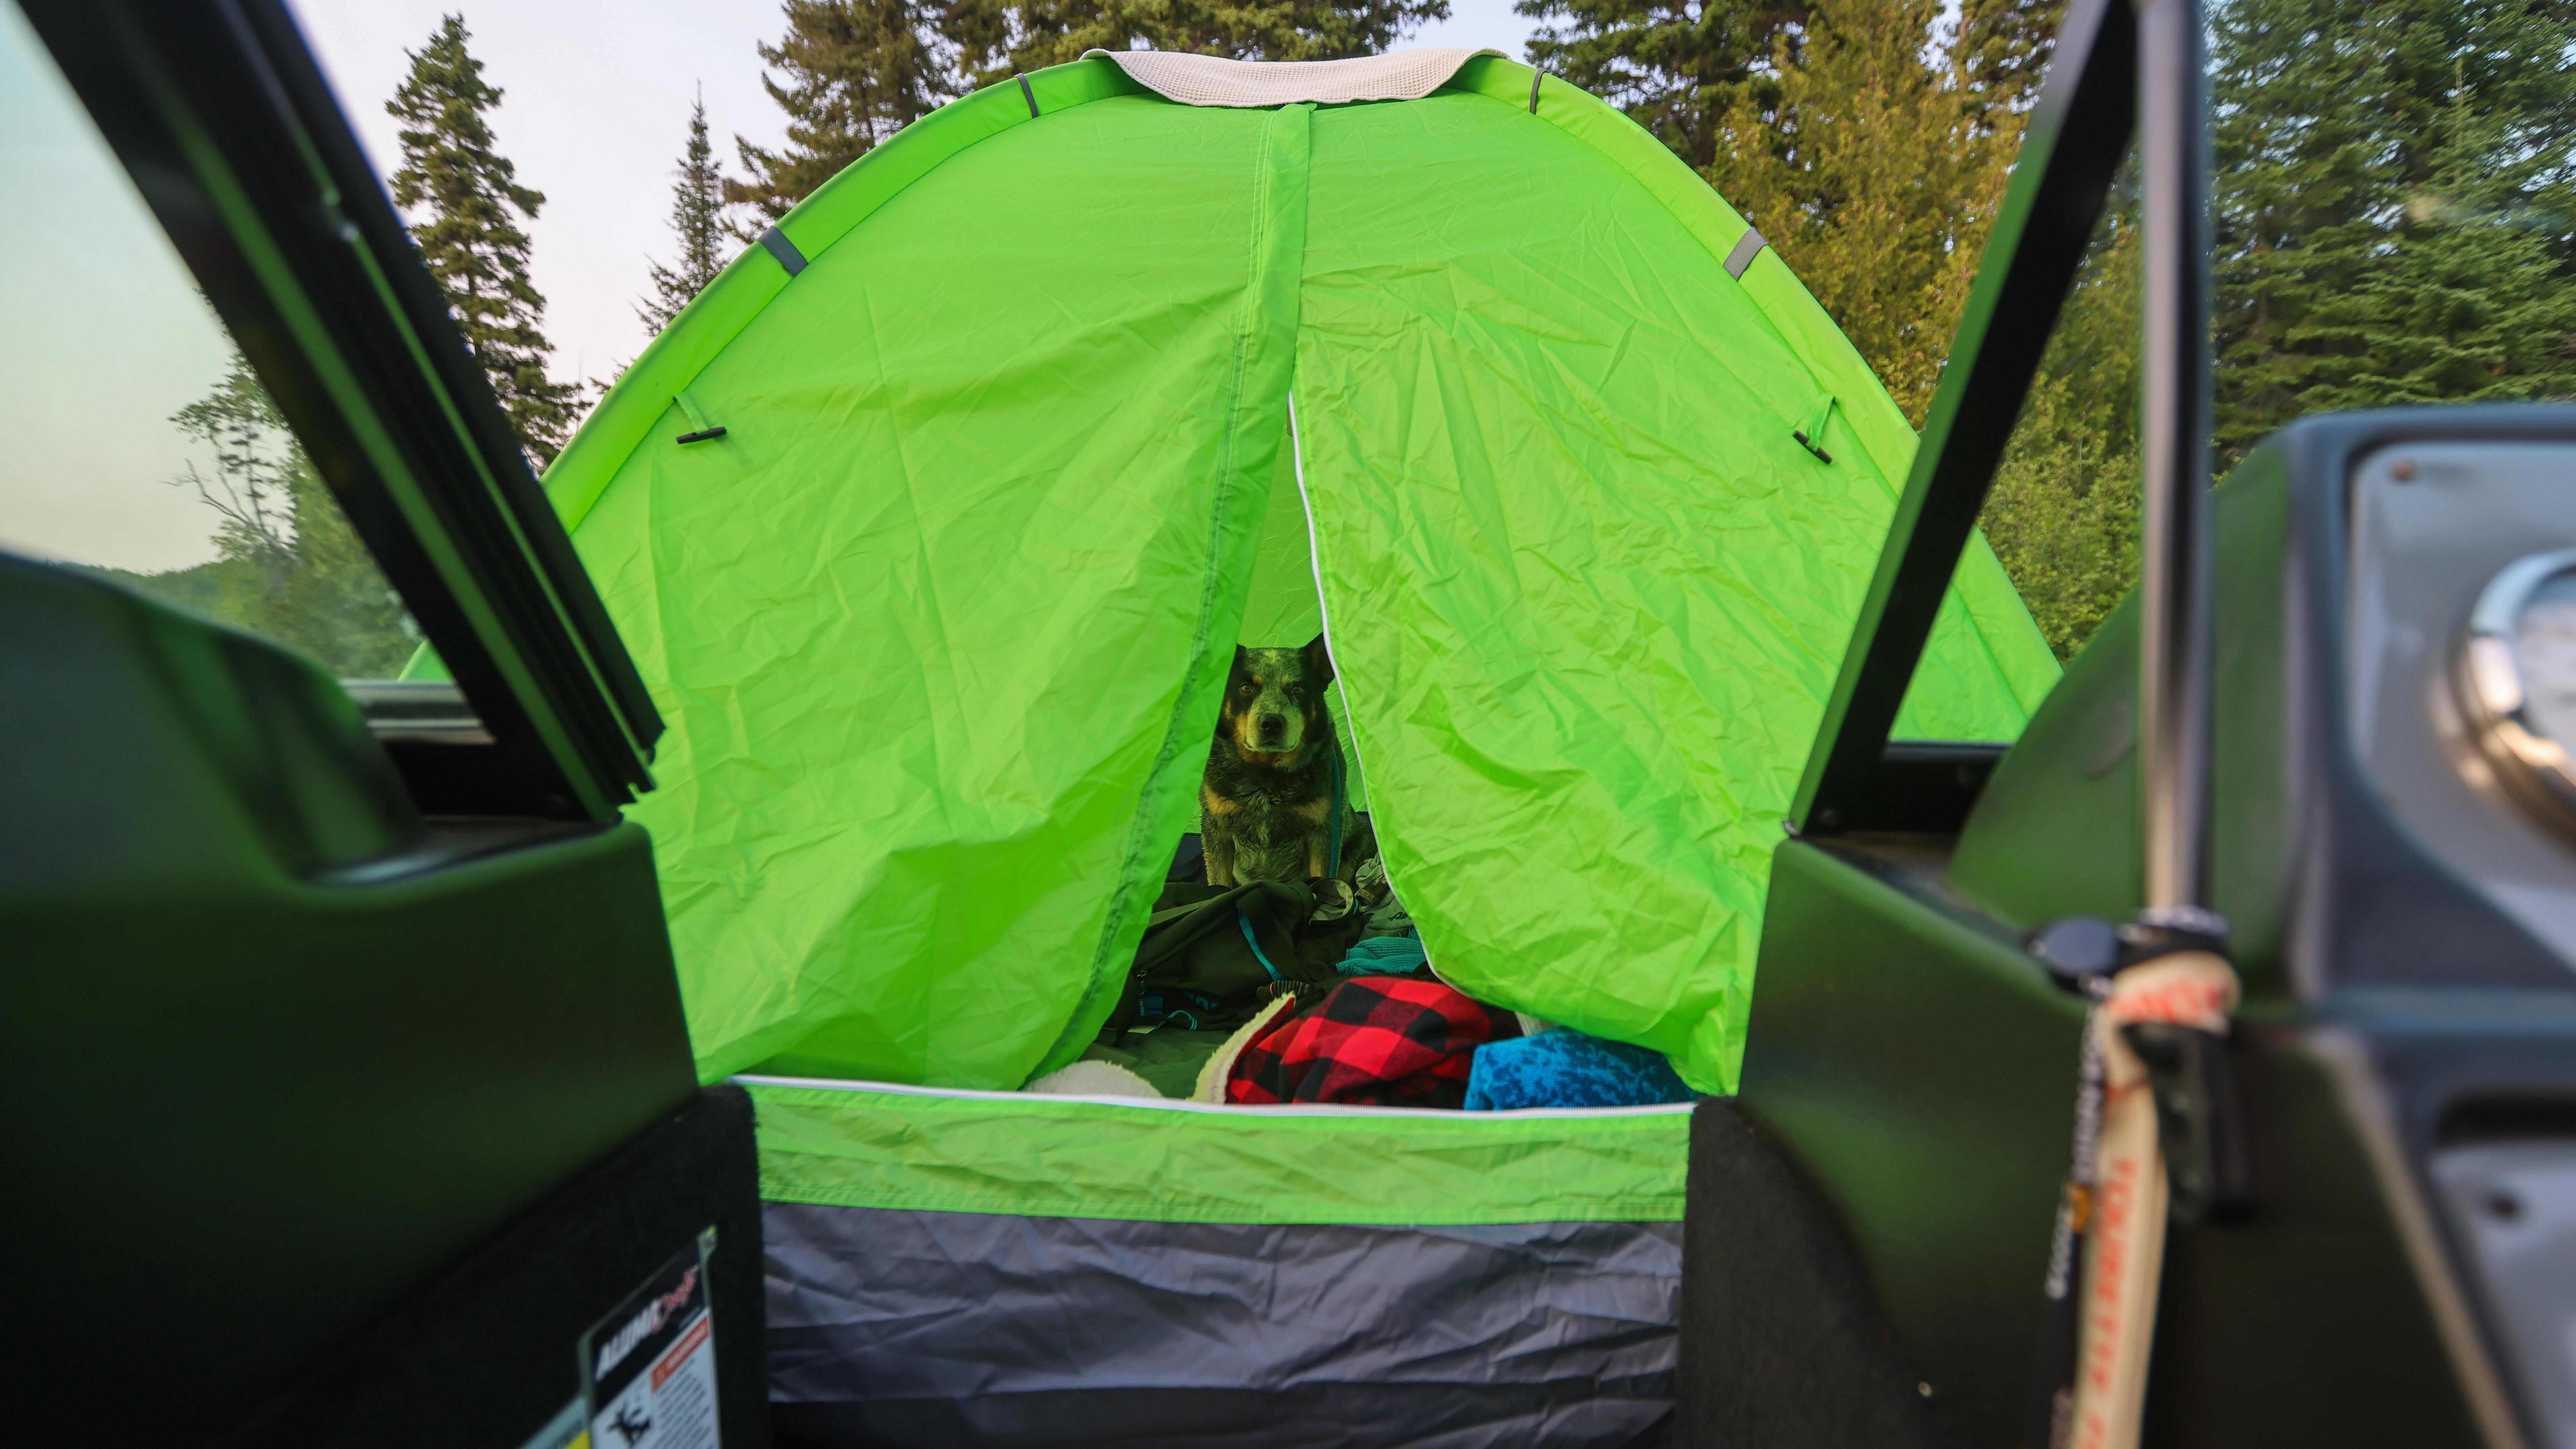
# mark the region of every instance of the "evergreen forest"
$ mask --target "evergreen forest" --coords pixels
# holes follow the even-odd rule
[[[2209,0],[2215,215],[2216,464],[2221,474],[2271,430],[2308,412],[2396,403],[2576,398],[2576,3],[2537,0]],[[2048,64],[2062,0],[1518,0],[1536,26],[1527,59],[1619,105],[1749,216],[1869,360],[1902,410],[1921,423]],[[1390,49],[1449,10],[1437,0],[783,0],[780,37],[753,55],[786,122],[784,143],[718,157],[702,100],[686,119],[665,243],[637,311],[653,331],[669,323],[752,235],[900,127],[970,89],[1101,46],[1181,49],[1259,59],[1320,59]],[[1982,519],[1984,530],[2060,657],[2072,657],[2127,590],[2137,571],[2136,244],[2126,188],[2116,188]],[[393,193],[534,466],[550,460],[576,421],[583,390],[553,380],[525,227],[545,198],[518,182],[485,120],[502,93],[484,82],[461,16],[431,34],[389,108],[404,124]],[[218,460],[185,480],[218,517],[216,562],[144,585],[307,648],[345,674],[385,673],[410,651],[408,625],[245,369],[173,420]]]
[[[2399,404],[2576,398],[2576,6],[2545,0],[2208,0],[2215,215],[2216,468],[2221,475],[2273,429],[2309,412]],[[1848,334],[1918,426],[1928,406],[2063,6],[2022,0],[1963,0],[1948,17],[1930,0],[1704,0],[1519,0],[1541,24],[1530,58],[1615,102],[1694,165],[1760,228]],[[2131,199],[2116,189],[1987,505],[1981,525],[2061,659],[2079,649],[2133,583],[2137,569],[2136,258]]]

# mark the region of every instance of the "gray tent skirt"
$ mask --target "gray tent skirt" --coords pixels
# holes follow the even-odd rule
[[[874,1446],[1206,1445],[1251,1448],[1626,1446],[1655,1431],[1669,1411],[1676,1357],[1681,1234],[1679,1223],[1546,1223],[1415,1228],[1167,1223],[770,1203],[766,1211],[769,1335],[774,1411],[782,1442]]]
[[[1241,1107],[776,1078],[746,1078],[759,1111],[772,1401],[783,1444],[874,1448],[1093,1445],[1622,1449],[1660,1437],[1675,1392],[1689,1107],[1468,1112],[1349,1107]]]

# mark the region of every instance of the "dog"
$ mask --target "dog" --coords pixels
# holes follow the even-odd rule
[[[1250,881],[1304,882],[1336,874],[1347,880],[1357,866],[1356,818],[1336,780],[1346,778],[1337,730],[1324,693],[1335,675],[1324,637],[1320,635],[1301,648],[1236,648],[1201,789],[1201,832],[1209,885],[1231,886]],[[1337,808],[1342,846],[1339,872],[1333,869],[1332,846]]]

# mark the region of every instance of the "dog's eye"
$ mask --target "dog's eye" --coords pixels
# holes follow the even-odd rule
[[[1237,693],[1247,698],[1254,696],[1259,692],[1258,684],[1248,681],[1237,686]]]
[[[1304,692],[1303,687],[1295,684],[1284,685],[1284,692],[1292,699],[1302,699]]]

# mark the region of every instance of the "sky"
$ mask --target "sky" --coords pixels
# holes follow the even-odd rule
[[[230,346],[165,237],[9,0],[0,0],[0,195],[10,199],[0,210],[0,434],[11,441],[0,457],[0,549],[152,572],[211,559],[216,516],[186,487],[173,487],[196,452],[168,421],[170,414],[205,395],[224,375]]]
[[[210,456],[170,424],[171,414],[205,395],[223,376],[231,347],[188,275],[11,2],[0,0],[0,197],[0,428],[0,549],[153,573],[210,561],[217,517],[183,481],[190,467],[212,473]],[[462,9],[488,80],[506,93],[491,120],[500,149],[547,199],[531,230],[533,279],[546,297],[558,379],[605,381],[643,349],[647,335],[634,310],[651,259],[669,256],[670,175],[685,141],[690,99],[702,88],[721,157],[732,160],[734,135],[774,146],[785,123],[761,86],[756,44],[782,29],[775,0],[290,0],[381,174],[399,159],[394,123],[382,107],[444,12]],[[1490,46],[1518,58],[1532,25],[1503,0],[1452,0],[1454,16],[1399,45]]]

